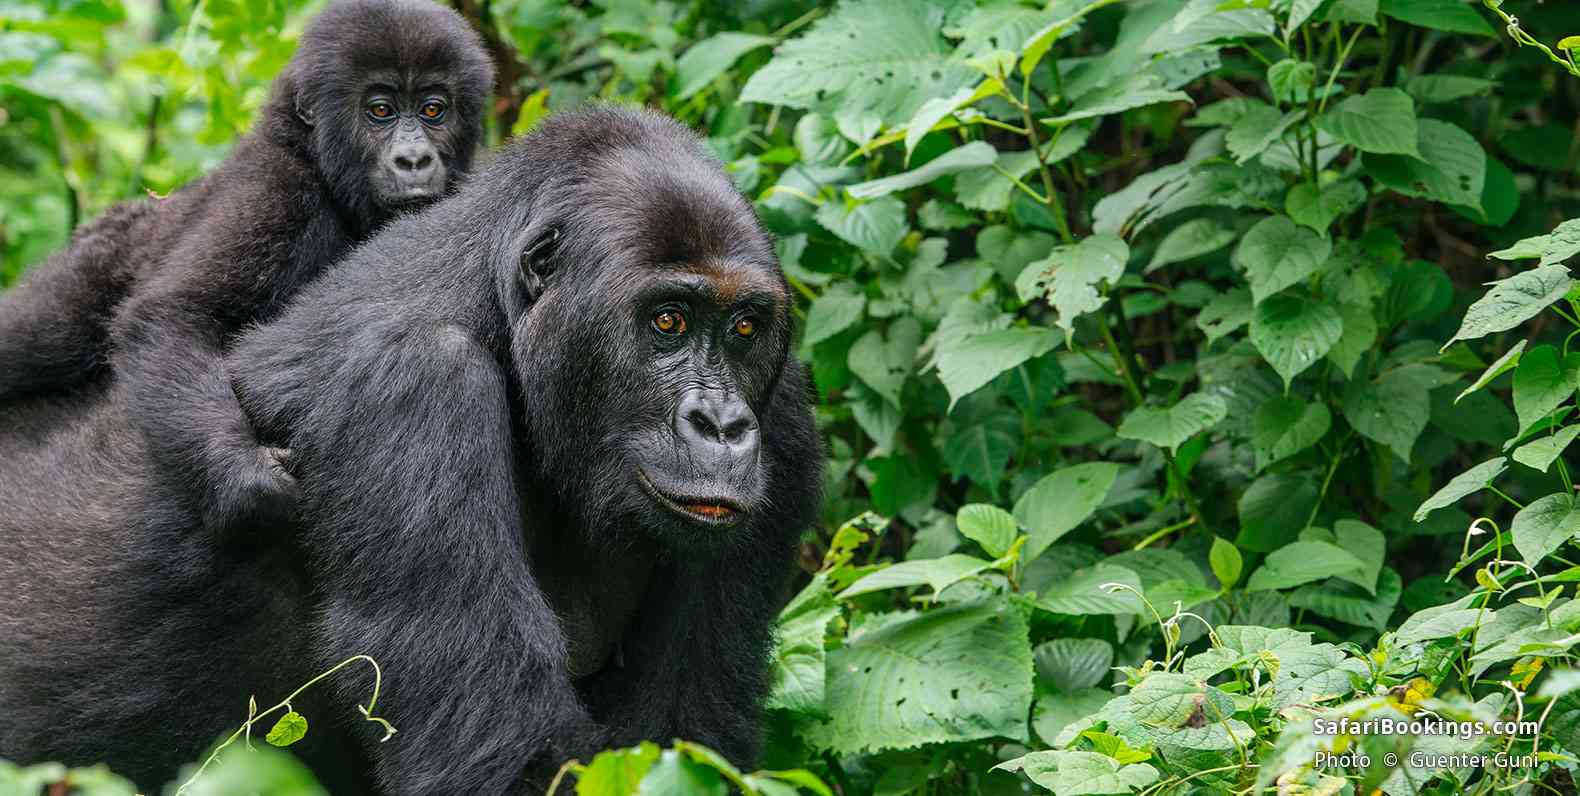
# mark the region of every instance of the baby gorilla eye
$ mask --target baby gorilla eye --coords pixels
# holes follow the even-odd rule
[[[686,329],[686,321],[684,315],[676,310],[663,310],[653,317],[653,327],[661,333],[668,335],[678,335],[684,333]]]
[[[393,119],[396,115],[396,111],[393,105],[387,101],[383,100],[375,100],[368,104],[367,111],[368,115],[373,119],[377,121],[387,121]]]
[[[745,316],[738,319],[734,325],[734,332],[738,335],[744,338],[751,338],[755,333],[755,319],[750,316]]]
[[[438,122],[444,118],[446,107],[442,101],[435,99],[430,99],[419,108],[419,114],[425,121],[432,122]]]

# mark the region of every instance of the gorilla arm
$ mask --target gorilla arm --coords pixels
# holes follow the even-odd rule
[[[598,732],[577,697],[568,676],[566,645],[558,620],[528,567],[513,469],[512,440],[504,374],[467,332],[455,326],[391,319],[374,303],[353,306],[338,319],[308,301],[280,320],[250,334],[236,352],[238,392],[262,427],[284,427],[303,483],[304,548],[321,602],[319,666],[326,667],[353,654],[370,654],[384,668],[386,693],[378,708],[400,731],[386,744],[373,743],[375,728],[366,733],[378,780],[389,794],[507,793],[529,763],[552,765],[598,743]],[[348,713],[367,685],[344,683],[341,701]]]

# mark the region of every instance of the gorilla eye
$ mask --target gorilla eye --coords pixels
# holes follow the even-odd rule
[[[684,315],[676,310],[665,310],[658,313],[653,319],[653,327],[661,333],[668,335],[678,335],[684,333],[686,329],[686,321]]]
[[[446,107],[442,101],[435,99],[430,99],[419,108],[419,114],[425,121],[432,122],[439,122],[444,118]]]
[[[367,112],[369,117],[377,121],[388,121],[393,119],[397,115],[395,107],[387,101],[383,100],[375,100],[368,104]]]
[[[755,333],[755,322],[753,318],[749,316],[738,318],[734,325],[734,330],[736,334],[744,338],[751,338]]]

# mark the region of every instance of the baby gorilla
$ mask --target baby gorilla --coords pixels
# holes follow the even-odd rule
[[[294,484],[269,449],[259,447],[221,368],[223,353],[243,328],[276,315],[297,289],[399,211],[431,202],[448,192],[470,167],[493,71],[478,37],[458,14],[425,0],[338,0],[310,24],[252,131],[219,169],[168,197],[118,205],[79,233],[69,247],[32,271],[25,283],[0,297],[0,407],[57,403],[102,391],[114,377],[130,398],[129,420],[143,433],[171,482],[207,484],[205,493],[193,495],[209,528],[283,523],[291,509]],[[53,416],[72,423],[74,411],[56,411]],[[37,422],[47,413],[20,411]]]
[[[363,652],[382,663],[386,690],[378,705],[401,732],[381,745],[372,726],[358,733],[386,793],[499,793],[602,746],[681,737],[704,742],[744,765],[755,755],[772,621],[790,570],[794,542],[816,515],[822,458],[803,370],[791,355],[792,299],[766,231],[698,138],[674,121],[650,112],[600,107],[552,117],[436,208],[400,219],[302,294],[276,322],[245,335],[228,362],[241,400],[266,440],[290,447],[302,484],[300,544],[312,601],[309,622],[281,646],[311,648],[304,674]],[[334,682],[337,710],[352,715],[366,685],[345,677]]]

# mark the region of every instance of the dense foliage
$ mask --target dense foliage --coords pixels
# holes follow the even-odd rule
[[[800,353],[814,371],[831,464],[824,524],[807,535],[797,595],[782,614],[766,768],[812,771],[745,776],[695,745],[604,754],[580,777],[579,793],[742,792],[1159,794],[1164,793],[1572,793],[1580,754],[1580,600],[1571,599],[1580,509],[1567,448],[1580,433],[1580,288],[1564,263],[1580,252],[1580,36],[1580,21],[1564,3],[1439,0],[884,0],[715,2],[654,0],[462,0],[459,7],[483,28],[505,81],[489,120],[495,141],[529,128],[547,111],[598,96],[661,106],[702,130],[778,238],[784,267],[805,301]],[[214,164],[249,121],[310,7],[276,0],[61,0],[0,3],[0,284],[63,243],[70,227],[124,196],[171,190]],[[1479,734],[1321,732],[1323,720],[1415,717],[1487,723]],[[1412,753],[1511,753],[1509,764],[1403,765]],[[1362,751],[1368,759],[1317,768],[1317,751]],[[32,768],[37,783],[65,772]]]

